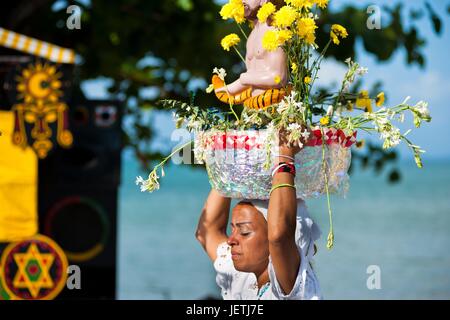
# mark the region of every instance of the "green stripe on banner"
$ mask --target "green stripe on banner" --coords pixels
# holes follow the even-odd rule
[[[4,289],[3,286],[1,278],[0,281],[0,300],[10,300],[10,297]]]

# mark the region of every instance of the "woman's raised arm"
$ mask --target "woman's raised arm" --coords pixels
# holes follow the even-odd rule
[[[272,183],[273,187],[282,186],[273,190],[270,196],[268,211],[268,230],[269,250],[276,276],[279,283],[285,294],[289,294],[293,289],[297,276],[300,264],[300,255],[295,242],[295,236],[297,205],[296,194],[295,188],[286,185],[295,186],[294,177],[291,173],[283,172],[279,172],[274,175]],[[275,164],[282,162],[289,162],[288,158],[294,158],[296,153],[301,149],[297,147],[288,147],[282,142],[278,153],[283,156],[276,159]]]
[[[224,197],[216,190],[212,189],[205,203],[197,226],[196,237],[212,261],[215,261],[217,257],[217,249],[218,245],[228,240],[227,237],[226,231],[229,215],[231,199]]]

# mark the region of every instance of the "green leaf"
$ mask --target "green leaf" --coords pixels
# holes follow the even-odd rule
[[[192,1],[190,0],[177,0],[177,6],[184,10],[185,11],[190,11],[192,10],[194,6]]]
[[[430,18],[433,24],[434,29],[437,34],[441,34],[442,27],[442,23],[441,19],[437,15],[434,10],[431,6],[429,2],[427,1],[426,3],[426,7],[428,11]]]
[[[423,164],[420,156],[420,153],[415,151],[414,153],[414,157],[416,164],[418,168],[423,168]]]

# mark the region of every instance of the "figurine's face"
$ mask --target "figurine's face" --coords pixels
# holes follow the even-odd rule
[[[257,274],[261,273],[267,268],[269,260],[269,251],[267,222],[262,214],[252,205],[248,203],[240,202],[233,208],[231,224],[232,230],[227,242],[231,247],[232,258],[235,269],[244,272],[252,272]]]
[[[259,9],[263,4],[267,2],[267,0],[243,0],[244,10],[244,17],[247,19],[254,19],[256,16]]]

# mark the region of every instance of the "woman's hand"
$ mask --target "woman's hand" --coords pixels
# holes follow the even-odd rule
[[[303,145],[307,143],[304,138],[300,140],[301,145],[299,145],[298,141],[296,141],[289,143],[289,139],[288,138],[289,134],[285,129],[281,129],[279,132],[279,154],[282,155],[293,157],[303,149]],[[306,128],[302,127],[302,131]]]

